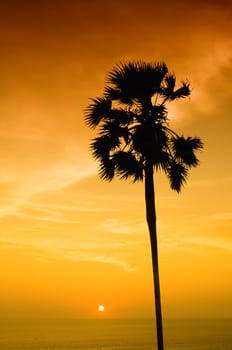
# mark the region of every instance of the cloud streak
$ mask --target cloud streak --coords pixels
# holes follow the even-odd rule
[[[33,254],[35,258],[41,262],[51,263],[57,260],[63,260],[75,262],[94,262],[115,265],[121,268],[128,273],[133,273],[137,271],[137,267],[134,266],[123,257],[124,255],[128,255],[127,251],[128,245],[133,246],[133,243],[119,242],[111,243],[113,242],[104,242],[100,244],[96,243],[80,243],[78,244],[68,243],[63,240],[55,239],[54,238],[41,240],[38,241],[26,239],[16,240],[18,239],[0,238],[0,249],[21,249],[28,250],[29,254]],[[117,249],[120,249],[120,253],[118,253]],[[107,248],[108,254],[105,253]],[[136,246],[138,243],[135,243]]]

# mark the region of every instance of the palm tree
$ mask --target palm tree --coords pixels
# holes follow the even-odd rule
[[[94,138],[90,146],[94,158],[100,162],[99,175],[103,180],[110,181],[116,176],[122,179],[130,178],[135,182],[144,180],[145,186],[146,216],[150,237],[153,273],[157,340],[158,350],[164,350],[160,292],[157,239],[154,178],[154,170],[161,170],[167,175],[172,190],[179,192],[187,179],[189,168],[197,166],[199,162],[194,152],[204,147],[202,141],[196,137],[185,137],[178,134],[169,128],[168,114],[166,107],[167,103],[190,95],[190,82],[184,81],[176,88],[176,75],[169,73],[166,63],[148,63],[141,61],[118,63],[107,76],[105,89],[102,97],[92,99],[90,104],[85,111],[85,121],[90,128],[98,128],[98,137]]]

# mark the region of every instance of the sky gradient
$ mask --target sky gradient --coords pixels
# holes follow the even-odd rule
[[[159,3],[155,1],[68,1],[21,1],[0,2],[0,69],[1,73],[0,94],[0,186],[1,190],[0,203],[0,313],[4,316],[98,317],[97,305],[105,305],[104,317],[153,317],[153,298],[151,264],[148,233],[146,229],[143,184],[132,184],[116,180],[109,184],[100,180],[97,175],[97,166],[88,149],[89,142],[96,134],[84,125],[83,112],[91,97],[101,96],[104,87],[106,74],[117,63],[128,60],[165,61],[170,71],[175,73],[179,81],[187,78],[191,83],[192,93],[189,99],[169,105],[170,127],[185,135],[201,137],[206,147],[199,155],[201,166],[191,171],[188,183],[179,195],[170,190],[165,176],[159,173],[155,176],[158,224],[161,289],[164,317],[232,317],[232,239],[231,235],[232,223],[231,197],[232,183],[231,145],[232,51],[231,5],[229,1],[169,1]]]

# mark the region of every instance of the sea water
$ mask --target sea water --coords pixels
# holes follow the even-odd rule
[[[154,320],[129,319],[125,320],[115,319],[81,320],[73,319],[51,320],[8,320],[0,321],[0,349],[3,350],[107,350],[153,350],[157,349],[154,329],[155,325]],[[170,319],[164,321],[165,350],[232,350],[232,319]]]

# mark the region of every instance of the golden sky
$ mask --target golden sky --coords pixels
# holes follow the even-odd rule
[[[171,72],[175,72],[179,80],[189,78],[192,88],[191,98],[169,106],[171,126],[184,135],[201,137],[205,144],[204,150],[199,156],[202,164],[191,172],[188,184],[178,196],[170,190],[166,179],[161,175],[156,175],[161,288],[164,317],[232,317],[232,229],[231,191],[232,187],[231,143],[232,51],[231,3],[225,0],[179,1],[158,2],[153,0],[134,1],[82,0],[12,1],[0,2],[0,70],[1,74],[0,91],[0,189],[0,315],[7,316],[98,317],[98,304],[105,304],[105,317],[153,317],[153,298],[150,251],[145,216],[143,185],[116,181],[109,184],[97,179],[97,166],[88,149],[88,143],[96,135],[83,124],[83,110],[89,103],[89,98],[101,95],[104,86],[106,73],[119,61],[140,59],[148,61],[165,61]]]

